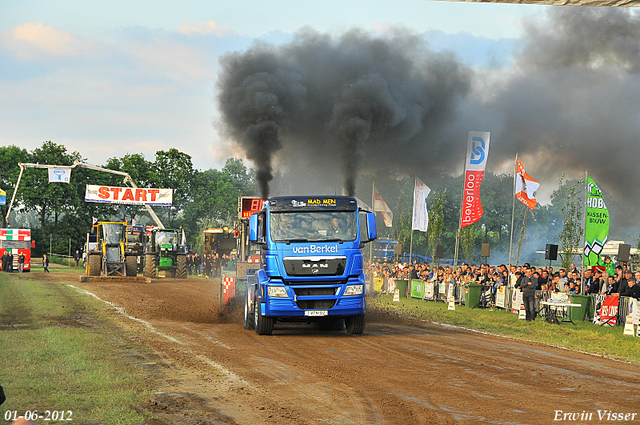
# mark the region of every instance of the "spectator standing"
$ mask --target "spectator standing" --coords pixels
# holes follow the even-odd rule
[[[43,266],[44,272],[49,273],[50,273],[49,268],[48,270],[49,264],[49,260],[47,254],[43,254]]]
[[[628,289],[626,291],[625,289],[626,296],[634,298],[637,300],[640,299],[640,285],[636,282],[635,278],[631,278],[627,280]],[[622,291],[621,294],[622,296]]]
[[[523,296],[523,302],[525,306],[526,316],[526,321],[534,321],[536,317],[535,306],[535,292],[537,285],[537,280],[532,274],[532,270],[528,267],[525,272],[525,277],[522,278],[520,286]]]
[[[75,255],[74,253],[75,267],[77,268],[79,267],[79,263],[81,256],[78,249],[77,251],[76,249]]]
[[[198,276],[201,264],[201,259],[198,254],[197,251],[194,255],[193,259],[194,265],[194,271],[196,276]]]
[[[25,260],[25,255],[22,253],[20,253],[18,257],[18,271],[19,273],[23,273]]]

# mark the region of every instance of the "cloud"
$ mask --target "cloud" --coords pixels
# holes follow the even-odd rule
[[[175,31],[182,34],[189,35],[197,34],[202,35],[213,35],[217,37],[224,37],[230,35],[235,35],[235,32],[228,27],[217,24],[214,20],[204,23],[197,23],[193,24],[189,23],[184,23],[179,27]]]
[[[127,49],[129,54],[137,61],[140,66],[146,70],[145,73],[159,74],[177,81],[186,83],[191,82],[195,79],[208,78],[212,77],[214,73],[213,67],[214,61],[204,52],[199,49],[177,41],[164,38],[162,39],[157,39],[150,43],[139,43],[130,45]]]
[[[44,57],[68,58],[83,55],[94,55],[97,42],[79,37],[69,32],[41,22],[29,22],[24,24],[13,27],[11,30],[0,32],[0,45],[6,49],[13,51],[19,58],[29,60],[40,60]]]

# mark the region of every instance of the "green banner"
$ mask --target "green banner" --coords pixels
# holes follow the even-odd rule
[[[587,200],[586,213],[585,244],[584,253],[586,266],[591,267],[602,263],[600,254],[608,239],[609,227],[609,214],[601,191],[591,178],[587,176]]]
[[[414,298],[418,298],[422,299],[423,297],[423,293],[424,285],[422,281],[411,280],[411,297]]]

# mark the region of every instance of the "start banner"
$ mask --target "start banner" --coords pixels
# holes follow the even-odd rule
[[[85,198],[85,202],[93,202],[122,204],[147,205],[168,206],[172,205],[172,201],[173,189],[130,188],[126,187],[117,187],[94,185],[86,185]]]

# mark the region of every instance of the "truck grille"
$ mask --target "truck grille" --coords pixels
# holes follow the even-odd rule
[[[289,276],[340,276],[344,274],[346,265],[346,257],[312,258],[301,258],[292,257],[283,259],[284,266],[286,271]]]
[[[294,292],[295,292],[296,296],[333,296],[337,295],[338,287],[325,287],[323,288],[293,288]]]
[[[336,300],[298,300],[296,303],[299,308],[303,310],[329,310],[335,306]]]

